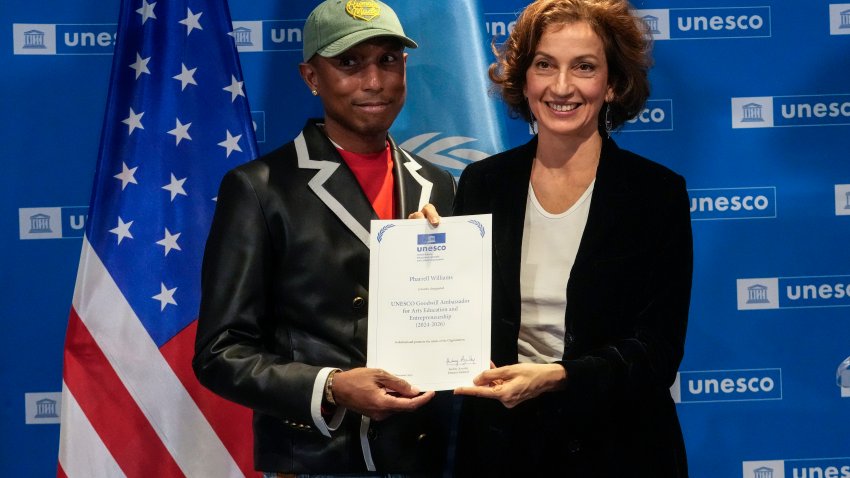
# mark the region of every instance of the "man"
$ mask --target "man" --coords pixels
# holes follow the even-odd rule
[[[407,217],[431,203],[440,211],[450,211],[456,182],[448,173],[398,148],[387,132],[406,99],[406,48],[416,48],[389,6],[377,1],[327,0],[309,15],[304,30],[304,62],[300,66],[301,76],[313,94],[320,97],[325,111],[324,120],[310,120],[296,140],[261,158],[234,169],[224,177],[204,258],[200,315],[193,367],[200,381],[216,393],[254,409],[255,468],[266,473],[335,474],[373,471],[435,474],[442,470],[447,433],[434,392],[421,393],[403,380],[381,370],[365,368],[367,328],[370,219]]]

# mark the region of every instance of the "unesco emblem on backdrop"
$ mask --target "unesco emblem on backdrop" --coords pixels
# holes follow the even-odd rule
[[[45,42],[44,43],[45,36],[45,32],[40,30],[33,29],[24,32],[24,40],[23,49],[46,49]]]
[[[264,43],[264,39],[263,22],[259,21],[232,21],[233,31],[229,34],[234,37],[235,43],[239,52],[254,51],[263,51]]]
[[[836,307],[850,307],[850,276],[815,276],[737,279],[737,310],[743,310]]]
[[[850,184],[837,184],[834,186],[835,192],[835,214],[838,216],[850,215]]]
[[[249,48],[254,46],[252,39],[253,29],[245,27],[238,27],[240,28],[235,28],[231,34],[235,40],[235,44],[239,47],[244,47]]]
[[[759,128],[844,125],[850,124],[850,94],[819,94],[817,95],[801,95],[731,98],[732,116],[732,128]]]
[[[60,391],[50,393],[25,393],[25,424],[56,424],[60,423],[61,395]]]
[[[13,54],[18,55],[107,55],[112,54],[116,39],[117,24],[17,24],[13,25]]]
[[[232,21],[233,31],[229,33],[234,39],[239,52],[287,51],[300,52],[302,48],[304,18],[295,20],[236,21]]]
[[[743,478],[785,478],[785,466],[783,460],[775,460],[771,461],[747,461],[743,462]]]
[[[733,7],[654,9],[639,9],[635,12],[645,23],[648,31],[655,40],[710,39],[737,38],[762,38],[771,36],[771,9],[767,6],[761,7]]]
[[[773,97],[749,97],[747,98],[732,98],[732,128],[761,128],[772,127],[774,123]]]
[[[782,371],[778,368],[761,369],[723,370],[699,371],[682,371],[678,373],[670,392],[675,403],[704,403],[750,401],[782,400]]]
[[[850,457],[838,457],[836,458],[796,459],[761,461],[743,461],[743,478],[850,478]]]
[[[737,310],[743,310],[768,309],[775,309],[779,308],[779,289],[778,278],[763,278],[759,279],[737,279]]]
[[[88,207],[47,207],[45,208],[19,208],[19,236],[20,240],[45,239],[78,238],[83,237],[88,213]]]
[[[16,55],[56,55],[56,25],[52,24],[13,24],[13,53]]]
[[[831,4],[829,8],[830,35],[850,35],[850,3],[846,3],[842,4]]]

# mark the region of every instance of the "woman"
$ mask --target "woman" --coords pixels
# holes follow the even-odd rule
[[[529,143],[468,166],[461,176],[453,214],[493,213],[493,257],[492,358],[495,366],[475,379],[475,385],[454,391],[466,396],[457,458],[460,476],[526,476],[558,469],[558,475],[580,477],[687,477],[685,447],[670,390],[683,354],[692,275],[692,243],[687,193],[683,178],[667,168],[617,147],[608,134],[641,111],[649,92],[647,73],[650,64],[648,38],[641,20],[634,17],[626,0],[538,0],[526,8],[490,70],[490,77],[513,113],[527,119],[539,132]]]

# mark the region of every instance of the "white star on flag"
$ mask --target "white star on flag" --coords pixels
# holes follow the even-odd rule
[[[243,81],[237,81],[235,76],[231,75],[232,80],[231,84],[223,88],[223,90],[230,92],[232,97],[231,99],[232,103],[238,96],[245,96],[243,89]]]
[[[117,235],[117,242],[119,246],[124,238],[128,238],[133,239],[133,235],[129,230],[132,225],[134,221],[129,221],[126,224],[120,216],[118,218],[118,226],[108,231]]]
[[[187,194],[183,188],[183,184],[187,178],[177,180],[173,173],[171,173],[171,182],[161,188],[171,192],[171,201],[173,202],[175,198],[178,194],[182,195],[187,196]]]
[[[142,24],[144,25],[147,20],[151,18],[156,19],[157,18],[153,10],[156,5],[156,2],[150,4],[145,0],[143,0],[142,7],[135,11],[142,16]]]
[[[154,299],[160,301],[161,305],[161,311],[163,311],[167,304],[175,305],[176,307],[177,304],[173,297],[174,294],[177,288],[168,289],[165,284],[161,282],[161,289],[160,293],[152,297]]]
[[[199,22],[199,18],[204,13],[202,12],[195,14],[194,15],[190,8],[187,8],[187,17],[178,22],[187,26],[187,37],[193,29],[203,30]]]
[[[233,137],[229,130],[226,130],[227,139],[217,144],[227,149],[227,157],[229,158],[230,154],[235,150],[241,152],[243,152],[238,143],[242,136],[241,134]]]
[[[176,145],[179,145],[181,140],[185,139],[192,140],[192,139],[188,133],[188,130],[192,123],[182,124],[178,117],[176,120],[176,127],[166,133],[176,136],[175,137],[176,141]]]
[[[167,256],[169,252],[173,249],[180,251],[182,251],[177,241],[182,233],[171,234],[167,227],[164,230],[165,235],[163,239],[155,243],[164,247],[164,255]]]
[[[193,76],[197,69],[198,68],[194,68],[190,70],[186,68],[185,64],[181,63],[181,73],[171,78],[181,81],[181,91],[185,89],[188,84],[192,84],[197,86],[197,82],[195,80]]]
[[[122,120],[122,123],[127,124],[129,128],[128,135],[132,135],[133,132],[136,128],[141,129],[145,129],[141,122],[141,119],[145,112],[143,112],[136,114],[131,106],[128,118]]]
[[[129,183],[138,184],[134,176],[135,173],[139,166],[132,168],[128,168],[125,162],[122,162],[122,171],[114,176],[114,177],[122,181],[122,192]]]
[[[138,79],[143,73],[150,74],[150,72],[147,66],[148,62],[150,61],[151,57],[143,59],[138,52],[136,54],[136,61],[128,67],[134,69],[136,73],[135,78]]]

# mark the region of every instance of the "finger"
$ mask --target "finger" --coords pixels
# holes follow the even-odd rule
[[[429,203],[424,206],[420,212],[428,221],[432,226],[437,226],[440,222],[440,217],[434,205]]]
[[[414,397],[420,394],[420,390],[404,380],[391,374],[385,372],[378,379],[378,381],[382,386],[395,392],[403,397]]]
[[[385,397],[381,406],[384,410],[401,411],[412,411],[424,405],[432,399],[435,395],[435,391],[430,391],[411,398],[397,397],[389,395]]]
[[[490,364],[490,369],[494,369],[497,368],[497,367],[493,361],[491,359]]]
[[[422,212],[418,211],[409,214],[408,219],[423,219],[426,217],[425,216]]]
[[[424,405],[434,398],[436,392],[432,391],[429,391],[417,396],[409,399],[403,399],[407,402],[405,406],[407,410],[414,410]]]
[[[477,386],[479,387],[459,387],[453,390],[453,394],[495,399],[497,398],[497,393],[493,388],[489,387]]]
[[[496,368],[494,369],[487,370],[481,373],[472,380],[475,385],[486,385],[496,381],[502,381],[505,379],[509,378],[506,368]]]

